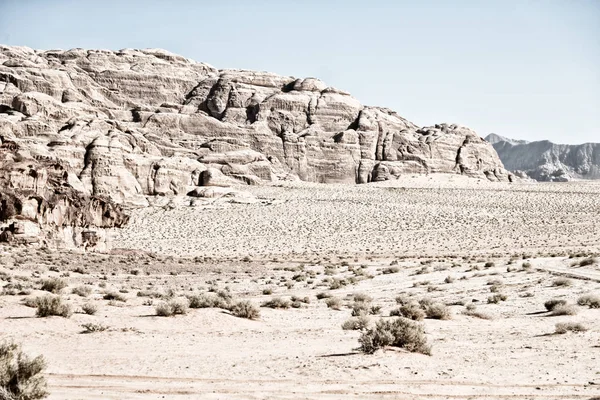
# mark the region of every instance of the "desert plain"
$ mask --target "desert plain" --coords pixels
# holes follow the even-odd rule
[[[130,224],[111,232],[111,253],[5,246],[0,248],[0,337],[17,340],[28,354],[46,357],[49,399],[576,399],[600,398],[600,310],[592,300],[600,295],[600,183],[583,181],[566,183],[491,182],[449,174],[429,175],[363,185],[332,185],[292,182],[243,188],[246,197],[193,199],[184,197],[154,199],[150,207],[130,209]],[[379,320],[388,320],[406,302],[423,305],[437,304],[444,313],[419,318],[431,355],[388,346],[369,354],[360,349],[359,337]],[[52,290],[74,312],[68,317],[37,317],[33,298],[46,295]],[[225,302],[248,301],[260,312],[252,319],[235,317],[228,307],[206,307],[206,298]],[[162,305],[179,303],[182,312],[169,316],[156,315]],[[554,312],[544,304],[554,299],[564,312]],[[345,330],[359,320],[365,325]],[[563,333],[564,326],[580,327]]]

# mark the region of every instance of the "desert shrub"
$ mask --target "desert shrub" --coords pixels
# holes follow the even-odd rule
[[[82,297],[87,297],[92,293],[92,289],[90,286],[84,285],[80,285],[82,286],[78,286],[72,289],[72,293],[78,295]]]
[[[70,305],[63,303],[62,298],[59,296],[46,295],[46,296],[36,298],[35,302],[37,307],[36,314],[37,317],[59,316],[63,317],[68,318],[72,315],[72,311]]]
[[[451,312],[449,308],[445,305],[441,303],[434,303],[425,308],[425,313],[427,318],[444,320],[448,320],[452,318]]]
[[[578,311],[576,307],[573,305],[566,304],[562,305],[556,305],[550,313],[551,316],[576,315]]]
[[[307,296],[304,297],[292,296],[291,299],[292,302],[304,303],[305,304],[310,304],[310,298]]]
[[[317,294],[316,297],[318,300],[330,298],[332,297],[332,294],[324,292],[321,292]]]
[[[477,311],[476,306],[473,304],[469,304],[466,308],[466,310],[462,313],[465,315],[472,317],[478,318],[480,319],[491,320],[494,318],[490,315],[482,312]]]
[[[374,315],[380,314],[382,309],[383,308],[379,305],[372,305],[369,309],[369,314]]]
[[[82,306],[82,311],[86,314],[91,315],[95,315],[98,309],[96,305],[92,303],[87,303],[83,305]]]
[[[431,355],[431,349],[427,342],[423,326],[413,321],[403,318],[398,318],[393,320],[385,320],[381,319],[377,322],[375,327],[363,332],[359,339],[360,349],[367,354],[372,354],[378,349],[387,346],[391,346],[403,348],[411,352],[416,352],[428,355]]]
[[[122,302],[126,302],[127,301],[126,297],[121,294],[117,292],[109,292],[105,294],[104,293],[103,299],[106,300],[118,301]]]
[[[552,311],[558,306],[563,306],[567,304],[567,301],[563,299],[552,299],[545,302],[544,305],[547,310],[548,311]]]
[[[29,297],[22,299],[22,304],[28,307],[33,308],[37,308],[37,298]]]
[[[383,274],[389,274],[398,273],[400,270],[400,268],[396,266],[392,266],[384,269],[382,271]]]
[[[169,316],[186,314],[188,309],[188,301],[180,299],[178,300],[172,300],[168,302],[162,302],[158,304],[155,308],[156,314],[158,316],[162,316],[167,317]]]
[[[451,276],[447,276],[444,280],[445,283],[448,284],[453,283],[455,280],[455,278]]]
[[[33,400],[45,398],[49,393],[46,391],[47,383],[42,373],[46,367],[46,363],[42,355],[32,359],[22,352],[20,345],[10,342],[5,343],[0,343],[0,399],[5,400]]]
[[[56,294],[58,293],[67,286],[67,284],[64,280],[57,278],[51,278],[42,281],[40,289],[46,291]]]
[[[582,266],[587,266],[595,264],[597,261],[598,260],[594,257],[589,257],[579,262],[579,265]]]
[[[488,262],[486,262],[484,266],[486,268],[490,268],[495,266],[495,263],[490,261]]]
[[[271,295],[273,292],[274,291],[270,288],[265,288],[267,289],[263,289],[262,294],[265,295]]]
[[[500,302],[500,301],[504,301],[508,298],[507,297],[505,294],[497,293],[493,295],[488,297],[487,302],[490,304],[496,304]]]
[[[572,285],[572,281],[570,279],[566,278],[557,278],[552,282],[552,286],[560,287],[565,286],[570,286]]]
[[[408,296],[404,294],[399,294],[395,299],[395,300],[398,305],[402,305],[407,304],[411,302],[411,298]]]
[[[581,306],[587,306],[590,308],[596,308],[594,309],[600,308],[600,297],[595,295],[589,294],[588,295],[584,295],[579,297],[577,301],[577,304]]]
[[[340,299],[336,297],[329,297],[325,302],[325,303],[329,309],[330,308],[336,310],[340,310],[342,303],[341,299]]]
[[[583,324],[579,323],[567,322],[569,323],[557,323],[555,326],[555,333],[560,334],[564,334],[570,331],[570,332],[574,332],[576,333],[580,332],[584,332],[588,330]]]
[[[334,290],[339,289],[347,285],[348,284],[346,280],[345,279],[341,279],[335,278],[331,280],[330,286],[330,290]]]
[[[412,302],[413,303],[402,304],[399,308],[395,309],[390,312],[390,316],[398,316],[407,318],[412,320],[419,321],[423,320],[426,315],[425,311],[416,303]]]
[[[366,316],[357,316],[359,317],[354,317],[347,320],[342,324],[342,329],[345,330],[362,330],[367,329],[370,322],[369,318]]]
[[[264,302],[261,306],[275,309],[285,309],[290,308],[291,304],[289,300],[281,298],[282,297],[275,297],[268,301]]]
[[[235,316],[241,318],[245,318],[253,320],[260,318],[260,312],[258,308],[253,304],[249,301],[239,301],[232,306],[230,312]]]
[[[231,306],[233,301],[233,297],[223,295],[219,296],[218,294],[202,294],[198,295],[187,296],[190,308],[219,308],[228,310]]]
[[[523,263],[522,264],[522,268],[526,270],[532,268],[532,264],[529,262],[525,262]]]
[[[356,302],[370,302],[374,299],[372,297],[364,293],[355,293],[353,296],[353,300]]]
[[[82,333],[88,334],[89,333],[101,332],[105,331],[109,329],[109,327],[101,324],[95,323],[86,323],[81,325],[83,329]]]
[[[418,304],[424,309],[429,306],[433,304],[434,304],[434,302],[431,298],[425,297],[418,300]]]

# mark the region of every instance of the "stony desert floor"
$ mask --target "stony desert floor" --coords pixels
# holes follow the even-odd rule
[[[112,254],[98,254],[26,248],[0,247],[0,338],[20,341],[28,354],[46,357],[50,399],[423,399],[600,399],[600,309],[577,303],[583,296],[600,296],[600,185],[589,183],[561,184],[497,184],[452,177],[407,178],[392,184],[351,187],[289,184],[284,187],[249,188],[258,200],[248,205],[217,200],[200,201],[195,206],[157,207],[133,211],[132,225],[114,234]],[[444,305],[450,318],[421,320],[433,352],[430,356],[389,348],[367,355],[358,350],[361,331],[341,329],[358,303],[367,304],[369,327],[380,319],[388,320],[402,298]],[[189,308],[185,314],[166,317],[156,315],[157,306],[174,301],[188,304],[196,296],[249,301],[261,310],[257,320],[238,318],[225,308]],[[33,299],[50,294],[41,288],[51,279],[66,286],[55,291],[74,312],[70,317],[37,317]],[[553,316],[543,304],[551,298],[566,301],[569,312]],[[587,331],[556,334],[556,323],[580,323]],[[287,308],[259,307],[278,297],[291,305]],[[96,307],[92,316],[82,310]]]

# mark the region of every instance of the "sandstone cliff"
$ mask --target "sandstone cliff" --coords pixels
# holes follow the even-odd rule
[[[600,143],[587,143],[579,145],[570,145],[556,144],[549,141],[540,141],[530,142],[519,140],[508,139],[495,134],[490,134],[485,138],[493,145],[506,168],[522,176],[526,176],[539,181],[558,181],[562,182],[574,179],[600,179]]]
[[[320,182],[364,183],[395,178],[403,174],[445,172],[505,181],[510,178],[493,148],[470,129],[455,125],[442,124],[429,127],[419,127],[386,108],[363,106],[346,92],[333,88],[314,78],[298,79],[262,72],[239,70],[222,70],[161,50],[86,50],[82,49],[38,51],[29,48],[0,46],[0,140],[20,150],[19,159],[25,159],[38,174],[59,163],[64,172],[64,180],[44,189],[43,201],[53,203],[51,192],[57,187],[69,187],[71,202],[79,194],[86,199],[101,199],[109,207],[118,204],[146,206],[149,196],[197,194],[199,186],[227,186],[293,179]],[[110,225],[122,223],[101,221],[85,213],[85,217],[68,217],[68,225],[104,224]],[[5,175],[26,171],[10,162],[4,162]],[[7,185],[4,178],[0,187],[4,197],[22,189]],[[47,215],[39,214],[35,218],[47,219]]]

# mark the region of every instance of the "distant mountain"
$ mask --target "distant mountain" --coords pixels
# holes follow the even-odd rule
[[[492,132],[484,139],[492,144],[498,154],[506,169],[512,171],[518,176],[529,177],[538,181],[569,181],[575,179],[600,179],[600,143],[587,143],[579,145],[570,145],[556,144],[546,140],[530,142],[505,138]]]

